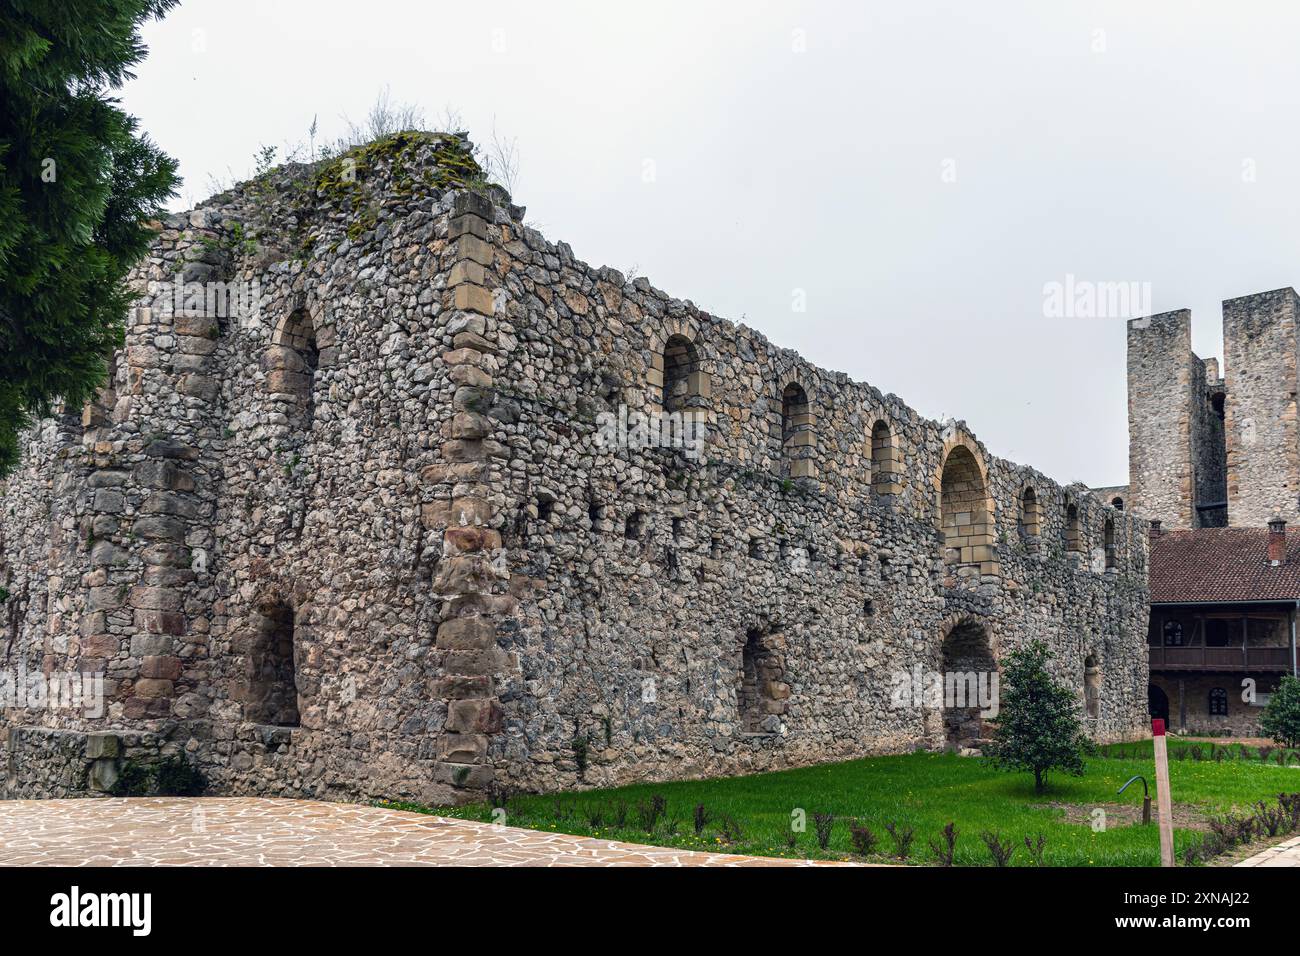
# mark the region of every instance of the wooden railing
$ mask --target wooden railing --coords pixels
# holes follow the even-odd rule
[[[1203,647],[1151,646],[1149,660],[1150,670],[1168,669],[1173,670],[1291,670],[1293,665],[1290,647]]]

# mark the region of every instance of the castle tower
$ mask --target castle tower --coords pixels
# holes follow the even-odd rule
[[[1226,406],[1227,496],[1231,525],[1263,527],[1278,510],[1287,522],[1297,521],[1300,489],[1300,437],[1297,432],[1297,293],[1287,288],[1226,300],[1223,304]]]
[[[1168,528],[1196,527],[1194,453],[1197,394],[1204,391],[1204,365],[1191,351],[1191,316],[1187,309],[1129,320],[1127,347],[1130,450],[1130,508],[1147,518],[1160,521]]]

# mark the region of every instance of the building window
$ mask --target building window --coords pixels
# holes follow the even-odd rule
[[[1066,511],[1066,526],[1065,531],[1067,552],[1083,552],[1083,539],[1080,520],[1077,505],[1069,504]]]
[[[1112,507],[1119,511],[1124,511],[1124,502],[1122,497],[1114,497],[1111,502]]]
[[[683,335],[678,334],[670,337],[665,345],[663,353],[663,396],[662,407],[667,413],[677,412],[702,405],[704,385],[696,349],[693,343]]]
[[[313,321],[307,310],[299,308],[290,314],[273,335],[272,344],[264,359],[267,376],[267,388],[272,393],[287,396],[293,399],[308,428],[314,420],[314,381],[320,362],[320,353]]]
[[[1176,620],[1166,620],[1163,625],[1163,638],[1165,646],[1183,646],[1184,643],[1182,623]]]
[[[872,430],[871,444],[872,458],[872,487],[879,494],[892,494],[897,492],[896,477],[898,471],[891,433],[888,424],[882,420],[875,423]]]
[[[1227,693],[1224,688],[1212,688],[1209,693],[1209,714],[1212,716],[1228,716],[1228,706]]]
[[[1034,488],[1026,486],[1022,492],[1020,502],[1018,529],[1022,538],[1035,538],[1040,535],[1041,527],[1041,517],[1039,505]]]
[[[806,391],[797,383],[792,382],[785,387],[782,394],[782,413],[781,428],[783,475],[795,478],[812,476],[815,441],[812,409]]]
[[[1107,570],[1116,568],[1116,555],[1115,532],[1114,521],[1109,517],[1105,520],[1104,529],[1104,538],[1105,566]]]
[[[1239,635],[1239,629],[1233,627],[1234,622],[1228,620],[1211,618],[1205,621],[1205,643],[1207,647],[1224,648],[1231,646],[1233,642],[1233,632],[1237,631]]]

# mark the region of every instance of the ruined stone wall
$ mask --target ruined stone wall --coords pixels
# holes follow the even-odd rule
[[[126,761],[183,753],[219,792],[453,802],[498,786],[536,789],[743,771],[945,744],[943,707],[896,705],[896,677],[965,658],[944,641],[956,629],[996,658],[1033,637],[1053,646],[1060,675],[1083,693],[1085,659],[1101,674],[1100,711],[1088,727],[1102,741],[1140,734],[1146,717],[1146,526],[1086,493],[989,455],[963,424],[926,421],[895,397],[810,365],[759,335],[608,269],[593,269],[523,225],[521,208],[462,187],[474,172],[459,140],[400,136],[321,167],[283,169],[165,222],[134,279],[140,298],[109,387],[81,422],[44,422],[29,435],[20,469],[0,487],[0,582],[9,590],[7,667],[105,674],[106,714],[5,710],[1,736],[9,797],[105,790]],[[174,298],[177,273],[185,282],[255,289],[256,313],[224,316]],[[703,429],[700,447],[649,447],[628,416],[654,410]]]
[[[433,145],[396,143],[389,154],[366,155],[353,183],[337,171],[288,169],[160,224],[154,249],[132,278],[140,296],[104,407],[87,409],[85,431],[70,435],[46,425],[29,440],[21,469],[3,485],[5,560],[12,591],[25,597],[8,661],[35,670],[105,671],[108,715],[99,721],[56,712],[8,713],[7,794],[47,794],[27,727],[68,729],[142,733],[159,752],[189,752],[218,791],[351,797],[385,794],[437,801],[454,797],[438,758],[449,702],[436,693],[431,655],[438,608],[432,577],[443,539],[421,525],[421,505],[437,494],[425,475],[439,464],[455,383],[443,355],[451,350],[459,327],[447,283],[451,194],[402,188],[414,175],[439,173]],[[298,720],[250,699],[270,665],[261,632],[285,606],[292,618]],[[229,316],[175,301],[176,276],[186,282],[256,291],[256,315]],[[297,348],[304,315],[315,339],[310,350]]]
[[[1223,305],[1226,405],[1227,488],[1230,525],[1263,527],[1275,512],[1291,523],[1300,518],[1300,437],[1297,433],[1296,412],[1297,295],[1289,288],[1228,300]]]
[[[649,285],[576,260],[568,247],[499,220],[493,274],[507,292],[493,313],[501,343],[494,435],[510,452],[502,503],[513,577],[529,582],[517,622],[502,644],[522,665],[502,691],[505,730],[490,746],[510,784],[534,788],[755,770],[944,743],[942,715],[934,709],[891,707],[892,676],[942,666],[944,638],[960,620],[986,627],[995,657],[1036,637],[1056,651],[1060,676],[1082,691],[1085,660],[1093,654],[1103,670],[1101,715],[1090,727],[1100,740],[1138,734],[1145,724],[1146,524],[1118,513],[1079,487],[1062,488],[1036,472],[989,456],[963,424],[926,421],[896,397],[811,365],[751,329],[714,317]],[[683,406],[708,426],[704,454],[599,441],[602,425],[659,406],[671,353],[686,351],[694,383]],[[978,506],[963,504],[966,527],[984,522],[983,538],[957,530],[945,541],[941,501],[945,466],[960,454],[975,466]],[[759,733],[745,722],[746,649],[756,638],[779,663]],[[806,441],[790,447],[781,408],[792,383],[810,408]],[[1074,554],[1066,515],[1072,505],[1079,515]],[[1023,504],[1026,488],[1035,491],[1032,521]],[[1112,567],[1107,568],[1107,522],[1112,527]]]

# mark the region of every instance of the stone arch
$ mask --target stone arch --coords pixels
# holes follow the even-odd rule
[[[1084,541],[1078,505],[1072,501],[1068,501],[1066,506],[1065,523],[1065,543],[1067,552],[1080,553],[1084,552]]]
[[[939,502],[939,527],[943,535],[944,561],[950,565],[978,568],[980,574],[998,574],[999,569],[993,547],[994,508],[988,489],[987,472],[978,448],[962,435],[945,444],[943,465],[936,480]]]
[[[1083,684],[1085,712],[1086,717],[1090,719],[1098,719],[1101,715],[1102,683],[1102,669],[1096,654],[1088,654],[1084,661],[1084,680]]]
[[[1041,534],[1041,507],[1036,493],[1032,485],[1026,485],[1021,492],[1019,503],[1018,528],[1022,539],[1038,538]]]
[[[666,321],[662,332],[652,333],[650,342],[651,362],[646,381],[649,404],[653,411],[689,413],[696,419],[701,419],[711,396],[711,381],[699,353],[698,329],[694,322],[687,319],[671,319]]]
[[[884,419],[878,419],[871,428],[871,484],[874,491],[881,495],[892,495],[901,493],[901,484],[900,480],[902,469],[901,460],[892,429]]]
[[[781,394],[781,447],[782,475],[791,478],[815,477],[815,434],[816,418],[814,406],[808,392],[798,380],[791,378],[783,388]]]
[[[939,649],[939,673],[942,677],[943,695],[941,705],[945,746],[957,748],[975,746],[985,737],[984,719],[981,712],[992,703],[992,675],[998,672],[996,641],[987,623],[979,618],[968,615],[957,615],[944,622]]]
[[[263,360],[263,368],[267,375],[267,388],[270,393],[290,396],[310,422],[314,417],[314,394],[315,376],[320,365],[321,353],[315,320],[305,307],[299,306],[287,314],[277,325],[272,334],[271,343]]]
[[[1114,509],[1121,512],[1125,510],[1125,506],[1124,499],[1120,496],[1114,496],[1110,503]]]

